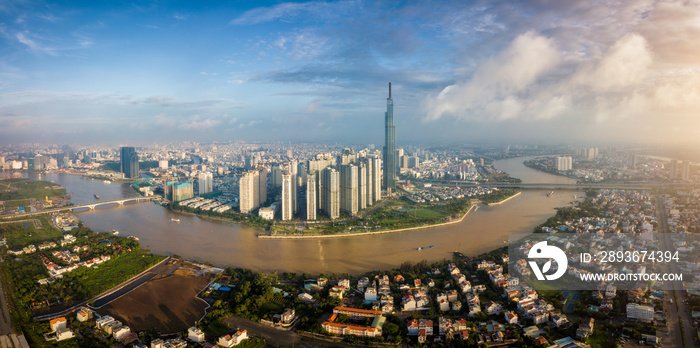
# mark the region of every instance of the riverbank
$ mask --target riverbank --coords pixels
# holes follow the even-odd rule
[[[302,239],[325,238],[333,238],[342,237],[361,236],[374,235],[391,233],[400,232],[446,226],[462,222],[464,219],[475,206],[473,204],[459,219],[442,223],[397,229],[368,232],[347,233],[323,235],[285,235],[281,236],[273,235],[258,235],[258,239]]]
[[[572,175],[568,175],[560,172],[561,171],[548,169],[536,164],[534,164],[530,161],[524,161],[523,165],[534,170],[536,170],[540,172],[558,176],[565,177],[571,179],[577,180],[581,178]]]
[[[498,202],[490,203],[484,203],[490,206],[495,205],[499,205],[504,203],[510,200],[515,197],[519,196],[522,192],[517,192],[517,193],[505,199]]]

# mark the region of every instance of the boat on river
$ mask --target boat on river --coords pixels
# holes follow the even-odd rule
[[[111,233],[116,236],[117,235],[119,235],[119,231],[115,230],[112,230]]]
[[[550,191],[547,195],[547,197],[551,197],[553,195],[554,191]]]
[[[427,247],[419,247],[416,249],[420,251],[421,250],[429,249],[434,247],[434,245],[431,245]]]
[[[100,196],[99,195],[95,193],[94,196],[96,199],[100,199]]]
[[[172,223],[173,222],[175,222],[179,223],[180,221],[180,219],[176,218],[171,218]]]
[[[107,180],[104,180],[103,183],[107,184],[111,184],[111,181]]]

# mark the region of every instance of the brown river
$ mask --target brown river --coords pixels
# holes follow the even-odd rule
[[[218,265],[248,268],[256,270],[317,274],[322,273],[345,273],[356,274],[371,270],[384,270],[394,268],[406,261],[434,261],[452,258],[452,252],[458,250],[470,257],[503,246],[510,233],[528,232],[554,214],[556,208],[573,201],[573,195],[581,196],[583,192],[567,191],[555,191],[551,197],[547,197],[548,191],[524,190],[522,194],[500,205],[492,206],[478,205],[460,224],[379,235],[297,240],[257,239],[259,229],[232,223],[205,219],[169,211],[152,203],[128,204],[122,207],[116,206],[78,213],[78,217],[88,226],[96,231],[118,230],[124,236],[133,235],[138,237],[143,247],[161,254],[177,254],[186,258],[211,262]],[[40,179],[54,181],[62,185],[73,195],[73,204],[95,202],[94,193],[104,200],[135,196],[136,192],[125,184],[107,184],[66,174],[43,174]],[[535,171],[522,165],[523,158],[496,161],[495,167],[529,183],[574,183],[572,179]],[[418,251],[417,247],[434,245],[434,248]],[[180,223],[172,222],[171,218],[180,219]]]

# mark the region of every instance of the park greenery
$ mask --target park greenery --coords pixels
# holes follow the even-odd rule
[[[6,179],[0,180],[0,201],[6,201],[28,199],[34,199],[43,200],[47,197],[61,197],[66,195],[66,189],[54,183],[46,181],[37,181],[29,179],[17,178],[13,179]]]
[[[347,234],[360,234],[368,232],[383,231],[426,226],[447,222],[460,218],[471,206],[470,199],[466,197],[447,201],[416,203],[404,197],[397,199],[388,199],[360,211],[354,216],[350,216],[341,211],[341,217],[335,220],[316,224],[302,224],[301,229],[298,224],[275,224],[272,228],[272,233],[276,235],[330,235],[342,233]]]
[[[7,299],[13,324],[18,332],[24,332],[32,346],[85,347],[90,345],[77,345],[77,340],[70,340],[53,345],[47,345],[40,333],[49,331],[44,324],[33,321],[34,315],[61,310],[86,300],[114,287],[134,276],[163,259],[163,256],[151,254],[148,250],[141,249],[139,243],[131,238],[114,236],[106,233],[96,233],[83,226],[73,229],[70,233],[76,237],[77,241],[64,247],[59,247],[16,256],[5,254],[0,269],[4,290],[11,295]],[[47,215],[33,217],[41,222],[41,227],[22,221],[15,223],[0,225],[0,235],[7,239],[9,250],[20,249],[30,244],[36,245],[51,241],[58,243],[63,239],[63,233],[51,227]],[[83,266],[65,274],[59,279],[52,279],[50,283],[43,285],[38,284],[39,279],[49,278],[49,274],[41,259],[42,255],[58,265],[66,266],[65,262],[53,256],[51,251],[68,249],[76,246],[88,248],[77,253],[81,260],[108,255],[112,259],[89,268]]]
[[[516,189],[505,188],[501,189],[495,190],[490,193],[476,197],[483,202],[489,204],[493,203],[497,203],[509,198],[520,192]]]

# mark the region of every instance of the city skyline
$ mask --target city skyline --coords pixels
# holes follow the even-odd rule
[[[397,92],[396,108],[400,142],[487,142],[492,143],[585,141],[647,143],[677,146],[697,143],[700,127],[696,112],[700,109],[700,59],[693,40],[700,32],[700,4],[669,1],[634,1],[616,5],[584,1],[549,4],[534,1],[518,2],[460,2],[384,4],[359,1],[213,4],[201,5],[181,4],[63,5],[46,2],[12,2],[1,4],[0,97],[0,137],[4,144],[23,142],[91,143],[100,142],[139,144],[178,139],[189,141],[231,141],[355,142],[381,144],[386,81],[392,81]]]

